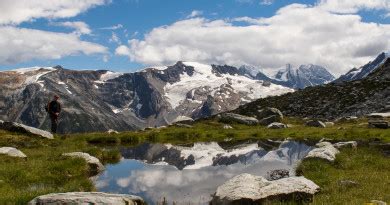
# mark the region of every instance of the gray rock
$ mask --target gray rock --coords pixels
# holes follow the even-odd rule
[[[332,162],[336,159],[336,155],[340,152],[329,142],[321,142],[316,144],[316,148],[310,151],[304,159],[313,158],[317,158],[326,160]]]
[[[191,128],[194,126],[191,125],[179,123],[176,123],[175,126],[180,127],[187,128]]]
[[[259,123],[260,124],[266,126],[267,126],[272,123],[277,122],[281,122],[281,120],[280,116],[274,115],[267,117],[260,120]]]
[[[233,129],[233,127],[229,125],[225,124],[224,126],[223,124],[223,129]]]
[[[307,122],[306,121],[306,126],[313,127],[325,128],[326,126],[322,121],[316,120],[311,120]]]
[[[215,205],[224,205],[237,204],[241,202],[260,202],[271,198],[274,199],[280,199],[293,198],[293,195],[299,194],[301,196],[305,196],[305,198],[300,200],[312,200],[313,195],[318,192],[320,188],[313,182],[303,177],[293,177],[285,178],[273,181],[269,181],[263,177],[244,173],[234,177],[218,187],[210,204]]]
[[[92,204],[101,205],[105,204],[120,205],[141,205],[145,204],[144,200],[140,197],[132,195],[122,194],[113,194],[98,192],[70,192],[66,193],[55,193],[39,196],[30,201],[27,205],[81,205]]]
[[[274,122],[270,124],[266,127],[270,129],[280,129],[287,128],[287,125],[286,125],[282,123],[276,122]]]
[[[338,149],[343,148],[343,147],[354,148],[354,149],[357,148],[358,144],[356,141],[350,141],[346,142],[340,142],[333,144],[334,147]]]
[[[106,132],[109,134],[119,134],[119,132],[115,130],[111,129],[110,129]]]
[[[274,170],[267,172],[267,180],[271,181],[278,180],[284,178],[289,177],[289,170],[283,169],[277,169],[279,170]]]
[[[381,120],[371,120],[367,123],[369,123],[369,127],[373,128],[388,129],[389,127],[389,123],[387,121]]]
[[[331,127],[335,125],[335,123],[333,122],[324,122],[325,126],[327,127]]]
[[[9,130],[7,131],[16,132],[25,133],[34,135],[45,138],[50,139],[54,139],[52,134],[49,132],[39,129],[25,125],[19,123],[13,122],[3,122],[1,123],[0,124],[0,129]]]
[[[26,158],[27,157],[24,153],[17,149],[12,147],[1,147],[0,150],[0,154],[3,154],[13,157]]]
[[[61,155],[63,156],[70,157],[81,158],[85,160],[88,164],[92,173],[97,173],[102,171],[106,168],[104,166],[100,161],[100,160],[95,157],[88,154],[89,153],[77,152],[72,152],[70,153],[65,153]]]
[[[266,107],[268,108],[261,109],[257,111],[256,116],[257,119],[261,120],[265,118],[267,118],[271,116],[277,116],[281,119],[283,119],[283,115],[281,111],[276,108]]]
[[[220,115],[220,119],[218,119],[222,122],[231,123],[229,122],[234,122],[242,124],[251,125],[255,125],[259,123],[259,121],[255,118],[241,115],[233,113],[224,113]]]

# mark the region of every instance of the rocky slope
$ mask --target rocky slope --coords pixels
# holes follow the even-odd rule
[[[383,52],[373,61],[359,68],[354,68],[352,69],[344,75],[341,76],[333,82],[339,83],[341,82],[357,80],[365,78],[367,76],[381,66],[390,56],[390,54],[388,53]]]
[[[59,66],[44,68],[39,67],[0,72],[0,120],[19,122],[31,126],[45,129],[49,128],[49,120],[44,108],[48,101],[52,98],[53,94],[58,94],[63,105],[59,128],[60,133],[104,131],[111,129],[119,131],[137,129],[153,126],[160,126],[168,124],[177,120],[191,118],[195,119],[234,109],[243,104],[254,100],[272,95],[280,95],[294,90],[283,86],[254,79],[244,75],[237,68],[229,66],[207,65],[191,62],[179,62],[172,66],[149,68],[133,73],[116,73],[104,70],[92,71],[79,71],[65,69]]]
[[[262,99],[249,103],[238,108],[235,112],[250,116],[257,110],[264,107],[274,107],[280,109],[285,115],[290,116],[333,119],[345,116],[360,116],[375,112],[388,112],[390,105],[390,60],[388,60],[365,78],[353,81],[337,83],[331,83],[326,85],[311,87],[292,93],[287,94],[280,96]]]

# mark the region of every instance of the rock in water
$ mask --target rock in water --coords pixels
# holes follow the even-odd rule
[[[104,165],[100,162],[100,160],[95,157],[88,154],[89,153],[77,152],[73,152],[71,153],[66,153],[62,154],[63,156],[70,157],[82,158],[83,159],[87,162],[90,168],[90,171],[93,173],[98,173],[104,170],[105,169]]]
[[[318,158],[327,160],[331,162],[333,162],[336,158],[336,154],[340,153],[339,152],[330,142],[321,142],[316,144],[316,148],[315,148],[309,152],[305,158],[305,159],[312,158]]]
[[[286,125],[282,123],[276,122],[274,122],[270,124],[266,127],[270,129],[280,129],[287,128],[287,125]]]
[[[241,115],[232,113],[224,113],[220,115],[220,121],[223,122],[229,123],[234,122],[242,124],[250,125],[254,125],[258,124],[259,121],[255,118]]]
[[[245,204],[256,203],[260,203],[268,199],[293,200],[311,201],[314,194],[319,191],[320,188],[313,182],[303,177],[293,177],[285,178],[273,181],[269,181],[263,177],[244,173],[234,177],[218,187],[210,204],[215,205],[225,205],[245,203]],[[299,199],[295,198],[298,196],[300,197]]]
[[[144,200],[140,197],[132,195],[122,194],[111,194],[99,192],[71,192],[67,193],[56,193],[39,196],[30,201],[27,205],[77,205],[92,204],[101,205],[105,204],[120,205],[143,205],[145,204]]]
[[[1,147],[0,150],[0,154],[3,154],[13,157],[26,158],[27,157],[24,153],[17,149],[12,147]]]
[[[43,130],[28,126],[19,123],[13,122],[0,122],[0,129],[9,130],[7,131],[16,132],[25,133],[34,135],[49,139],[53,139],[53,135],[49,132]]]
[[[306,125],[306,126],[313,127],[325,128],[326,127],[325,123],[321,122],[323,121],[315,120],[311,120],[307,122]]]

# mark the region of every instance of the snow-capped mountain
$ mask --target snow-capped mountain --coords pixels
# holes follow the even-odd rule
[[[376,57],[374,61],[370,62],[367,64],[359,68],[354,68],[334,81],[334,82],[338,83],[348,81],[350,81],[362,79],[366,77],[371,73],[377,69],[379,67],[384,64],[385,61],[390,57],[390,53],[383,52],[383,53]]]
[[[295,69],[291,64],[287,64],[285,69],[280,70],[273,78],[281,83],[280,84],[291,88],[298,89],[302,89],[306,87],[320,85],[329,83],[335,79],[333,75],[327,71],[327,69],[321,66],[317,65],[310,64],[306,65],[302,65]]]
[[[291,64],[287,64],[285,68],[278,71],[275,75],[269,76],[263,73],[257,68],[249,66],[241,66],[240,71],[242,74],[254,79],[272,82],[274,84],[280,85],[291,88],[296,89],[302,89],[306,87],[320,85],[328,83],[334,80],[334,76],[323,67],[322,66],[310,64],[306,65],[302,65],[295,69]]]
[[[47,129],[49,125],[49,120],[44,108],[54,93],[60,95],[63,106],[63,111],[60,122],[60,132],[65,133],[73,132],[104,131],[111,129],[120,131],[155,126],[166,125],[179,119],[191,118],[195,119],[234,109],[243,104],[257,99],[273,95],[279,95],[294,91],[289,88],[255,79],[242,74],[239,69],[231,66],[207,65],[194,62],[179,62],[172,66],[147,68],[133,73],[117,73],[105,70],[89,71],[68,70],[59,66],[52,68],[43,68],[37,67],[0,72],[0,120],[17,121],[32,126]]]

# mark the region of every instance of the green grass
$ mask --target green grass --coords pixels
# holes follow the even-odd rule
[[[364,204],[369,202],[372,200],[378,200],[390,203],[390,158],[385,156],[378,150],[371,148],[363,147],[356,150],[350,149],[343,149],[336,159],[335,163],[329,163],[322,160],[311,159],[303,161],[298,169],[298,171],[321,187],[321,192],[315,196],[313,204],[341,204]],[[351,180],[359,184],[356,186],[344,186],[339,183],[340,180]]]
[[[197,122],[193,124],[193,128],[187,128],[172,126],[166,128],[132,132],[124,132],[116,134],[98,133],[92,133],[65,135],[56,136],[54,140],[41,139],[31,136],[7,132],[0,130],[0,146],[10,146],[18,148],[28,156],[27,160],[16,159],[0,155],[0,205],[6,202],[24,204],[36,196],[54,192],[81,191],[93,191],[95,188],[89,179],[88,166],[83,160],[62,157],[61,153],[79,151],[86,152],[100,159],[104,163],[117,163],[120,159],[119,146],[133,146],[146,142],[180,144],[189,144],[194,142],[223,141],[229,139],[231,143],[242,140],[282,139],[289,138],[297,140],[306,140],[315,141],[325,138],[342,141],[353,140],[368,142],[375,139],[390,142],[390,134],[389,130],[371,129],[367,128],[367,120],[363,119],[353,122],[344,122],[328,128],[314,128],[303,126],[303,121],[299,119],[287,118],[284,123],[293,124],[292,128],[277,130],[271,130],[261,126],[248,126],[236,124],[232,124],[233,129],[223,129],[223,124],[210,119]],[[317,204],[330,204],[325,202],[330,199],[335,205],[341,200],[352,200],[353,204],[367,201],[366,196],[373,196],[368,199],[390,200],[379,194],[390,193],[389,186],[385,186],[389,181],[389,159],[380,156],[379,151],[363,148],[357,151],[343,150],[334,165],[316,161],[305,161],[300,168],[305,175],[323,187],[323,191],[314,199]],[[341,193],[334,182],[341,178],[356,180],[361,184],[363,188],[354,188],[350,190],[343,190],[343,196],[337,196]],[[373,190],[365,195],[365,189]]]

